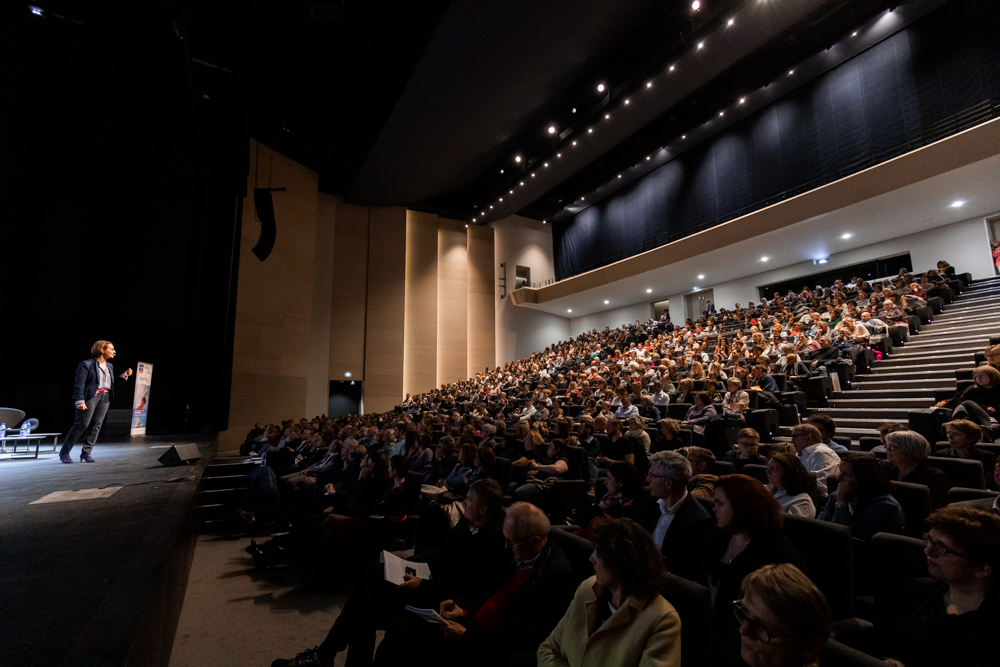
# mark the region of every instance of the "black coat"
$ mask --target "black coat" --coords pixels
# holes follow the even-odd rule
[[[468,520],[464,518],[453,528],[444,544],[438,548],[413,555],[409,560],[429,563],[433,579],[421,582],[421,595],[428,595],[437,600],[454,599],[463,591],[475,592],[483,587],[496,573],[504,568],[509,559],[509,553],[506,549],[502,528],[504,515],[501,514],[472,534]]]
[[[704,572],[705,549],[708,545],[708,538],[715,525],[715,521],[706,508],[694,497],[689,494],[679,508],[666,533],[661,549],[668,571],[690,580],[698,580]],[[644,502],[644,513],[639,523],[652,535],[661,516],[659,505],[656,499],[650,498]]]

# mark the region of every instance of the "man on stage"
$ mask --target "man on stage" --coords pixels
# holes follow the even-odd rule
[[[62,463],[73,463],[70,453],[77,440],[85,436],[80,462],[94,462],[91,453],[113,396],[115,380],[125,380],[133,374],[130,367],[116,379],[110,360],[114,358],[116,352],[112,342],[99,339],[91,348],[92,358],[81,362],[77,368],[74,389],[74,398],[76,410],[75,421],[61,449],[60,458]]]

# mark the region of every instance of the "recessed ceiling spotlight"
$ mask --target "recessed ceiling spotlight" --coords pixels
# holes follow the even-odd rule
[[[627,98],[624,102],[625,105],[628,105],[630,102],[629,98],[628,100]]]
[[[953,208],[958,208],[964,205],[965,202],[961,200],[956,200],[949,206]]]
[[[675,65],[670,65],[669,70],[671,72],[673,72],[675,69]]]
[[[858,34],[858,32],[856,31],[854,31],[851,36],[852,37],[856,37]]]
[[[557,158],[561,158],[561,153],[557,153]]]
[[[701,280],[705,278],[704,274],[699,274],[698,277],[699,280]]]
[[[682,135],[681,139],[685,139],[686,138],[686,134]]]
[[[467,224],[465,224],[465,227],[467,228],[470,226]]]
[[[502,168],[500,171],[501,174],[504,174],[504,170]]]
[[[727,26],[732,26],[734,23],[734,19],[732,18],[730,18],[727,23]]]
[[[535,177],[536,174],[535,173],[531,173],[531,177]]]
[[[492,209],[494,208],[493,205],[490,205],[489,208]]]
[[[588,133],[592,133],[593,132],[593,128],[588,128]]]
[[[698,49],[702,49],[704,46],[704,41],[702,41],[698,43],[697,46]]]
[[[604,304],[606,304],[606,305],[610,303],[609,300],[604,300]]]
[[[548,133],[550,134],[554,134],[556,132],[556,128],[554,126],[550,126],[548,129]]]
[[[524,186],[524,182],[522,180],[520,183],[521,186]]]
[[[745,102],[745,97],[741,97],[739,100],[739,104],[744,104]]]
[[[500,199],[499,197],[499,201],[502,202],[503,200],[502,196]]]
[[[572,309],[567,309],[567,313],[572,313]]]
[[[581,196],[580,199],[582,201],[584,201],[585,200],[585,196]]]
[[[720,117],[724,116],[724,111],[720,111],[719,114]]]
[[[572,143],[572,146],[576,146],[577,145],[577,141],[574,140]]]
[[[622,175],[620,174],[616,177],[620,179],[621,177],[622,179]]]
[[[649,81],[646,83],[646,87],[649,88],[651,88],[653,84],[651,83],[653,82]]]
[[[547,222],[547,220],[542,220],[542,224],[546,224]]]
[[[646,156],[646,160],[649,161],[651,158],[651,156]]]
[[[845,233],[840,237],[843,239],[848,239],[852,237],[852,234],[850,233]]]
[[[699,10],[701,5],[700,0],[694,0],[692,3],[692,9],[696,11]]]
[[[605,119],[610,119],[610,114],[605,114]]]
[[[549,166],[549,163],[545,162],[543,166],[546,168]]]
[[[791,75],[795,74],[794,73],[794,69],[790,70],[789,70],[788,74]]]
[[[515,158],[515,162],[517,163],[519,163],[523,160],[522,159],[520,155],[516,155]]]
[[[571,109],[571,113],[574,113],[574,115],[577,111],[577,109],[575,107]]]
[[[605,84],[601,83],[597,86],[598,93],[599,92],[604,92],[605,88]]]
[[[763,258],[762,256],[760,261],[765,262],[767,262],[769,259],[769,257],[765,256]]]
[[[651,288],[647,288],[646,291],[648,293],[652,293],[652,289]]]
[[[508,191],[510,192],[508,193],[513,194],[514,192],[514,190],[512,189]]]

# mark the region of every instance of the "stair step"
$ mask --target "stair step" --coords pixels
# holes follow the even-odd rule
[[[954,367],[949,368],[945,370],[939,369],[930,370],[922,367],[910,367],[904,371],[894,369],[888,369],[884,372],[867,375],[859,375],[855,376],[855,383],[860,384],[866,384],[870,382],[880,382],[898,380],[923,379],[932,380],[955,380]]]
[[[253,471],[257,466],[257,464],[247,463],[243,463],[244,458],[236,458],[230,461],[220,462],[213,461],[206,466],[202,477],[209,477],[239,475],[246,475]]]
[[[889,391],[865,388],[860,388],[844,392],[833,392],[831,400],[844,398],[860,400],[867,399],[877,399],[879,400],[897,398],[918,398],[925,399],[933,404],[935,395],[934,388],[918,388],[903,388],[893,389]]]
[[[888,421],[893,421],[903,423],[907,423],[907,415],[905,411],[897,415],[882,417],[834,417],[837,425],[837,434],[843,434],[842,429],[869,429],[877,431],[878,427]]]
[[[929,363],[917,365],[901,366],[887,365],[887,362],[880,362],[873,366],[873,370],[876,376],[880,376],[890,373],[910,372],[910,368],[915,372],[939,373],[941,372],[950,373],[960,368],[974,368],[974,363],[971,358],[966,360],[966,363],[960,362],[938,363]]]
[[[938,354],[916,355],[905,357],[901,357],[894,354],[876,363],[874,368],[890,367],[891,368],[902,368],[928,365],[936,363],[945,364],[953,364],[957,367],[967,363],[974,363],[974,355],[969,352],[962,352],[951,354]]]
[[[831,399],[830,403],[833,408],[851,408],[860,409],[869,408],[878,409],[885,408],[910,410],[929,407],[933,400],[933,396],[926,398],[860,399],[845,398],[837,399]],[[841,395],[848,396],[853,396],[856,392],[842,392]]]
[[[912,355],[922,353],[963,352],[973,353],[981,351],[988,345],[989,337],[984,337],[967,341],[963,340],[951,342],[934,342],[921,344],[912,342],[907,344],[899,352],[893,352],[902,356]]]
[[[862,409],[850,408],[813,408],[810,413],[819,412],[828,415],[835,420],[838,426],[854,426],[867,427],[868,424],[853,423],[859,420],[876,420],[881,422],[890,421],[906,421],[911,408],[884,409],[866,408]]]
[[[968,337],[969,338],[981,335],[988,337],[995,335],[1000,331],[1000,324],[990,324],[981,326],[958,326],[950,329],[938,330],[932,330],[929,325],[922,328],[917,338],[917,342],[924,342],[930,340]]]
[[[986,311],[979,313],[964,314],[947,310],[942,314],[936,315],[934,321],[930,324],[925,326],[925,328],[935,328],[951,325],[966,324],[975,325],[982,323],[1000,322],[1000,313],[993,313]]]
[[[206,477],[203,476],[199,485],[199,490],[205,491],[214,490],[238,489],[239,488],[246,489],[248,485],[248,475],[244,474],[239,474],[235,475],[218,475]]]
[[[956,380],[954,376],[950,378],[914,379],[900,380],[880,380],[857,382],[863,378],[875,376],[857,376],[855,379],[859,389],[871,390],[878,389],[884,390],[899,389],[914,389],[918,388],[933,389],[953,389],[956,385]]]

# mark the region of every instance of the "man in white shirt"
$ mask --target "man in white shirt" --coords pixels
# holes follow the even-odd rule
[[[668,406],[670,401],[669,395],[662,389],[662,382],[654,382],[653,387],[653,393],[652,395],[653,405],[658,408]],[[664,413],[662,416],[666,416]]]
[[[818,428],[811,424],[800,424],[793,427],[792,432],[792,444],[807,471],[816,477],[819,494],[823,498],[828,497],[827,477],[838,477],[840,460],[839,456],[825,444]]]
[[[621,395],[621,404],[617,411],[612,415],[617,419],[626,421],[631,417],[638,414],[638,408],[632,404],[628,395]]]

